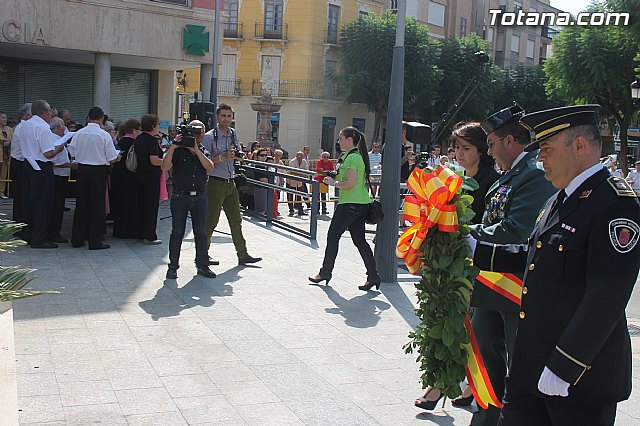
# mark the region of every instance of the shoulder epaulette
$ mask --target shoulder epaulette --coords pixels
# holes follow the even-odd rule
[[[610,176],[607,180],[609,184],[613,189],[616,193],[618,197],[635,197],[637,196],[635,192],[632,188],[630,184],[624,179],[620,178],[621,177]]]

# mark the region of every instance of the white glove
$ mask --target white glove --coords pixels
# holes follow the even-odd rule
[[[570,384],[563,380],[545,366],[538,383],[538,387],[539,391],[547,395],[552,396],[556,396],[567,397]]]
[[[468,256],[472,259],[473,259],[475,250],[477,244],[477,240],[470,234],[467,235],[469,245],[468,250]]]

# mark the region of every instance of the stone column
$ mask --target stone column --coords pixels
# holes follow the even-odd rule
[[[105,114],[109,114],[110,108],[110,85],[111,81],[110,62],[110,54],[104,53],[95,53],[94,62],[93,100],[94,106],[99,106],[104,110]]]
[[[212,64],[201,64],[200,71],[200,90],[202,93],[202,99],[198,99],[201,101],[207,101],[211,102],[210,95],[211,84],[212,72],[213,68]]]

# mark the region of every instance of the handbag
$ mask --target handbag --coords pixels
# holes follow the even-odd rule
[[[369,205],[369,209],[365,218],[365,222],[372,225],[376,225],[384,220],[384,216],[383,209],[380,201],[373,199]],[[370,181],[367,181],[370,192],[371,190],[371,186]]]
[[[137,155],[135,152],[135,144],[132,144],[128,151],[127,152],[125,163],[126,168],[131,172],[135,173],[137,169],[137,165],[138,163],[137,159]]]

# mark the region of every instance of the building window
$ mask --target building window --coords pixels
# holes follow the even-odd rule
[[[352,121],[352,126],[358,129],[361,133],[365,133],[366,121],[366,119],[362,118],[353,118]]]
[[[238,38],[238,0],[224,0],[223,6],[224,10],[229,16],[227,21],[224,26],[224,36],[232,38]]]
[[[398,7],[398,0],[389,0],[389,9],[393,11],[397,11]]]
[[[428,24],[430,24],[441,27],[444,27],[445,19],[445,6],[441,4],[430,1],[428,11]]]
[[[460,25],[459,34],[461,37],[465,37],[467,34],[466,35],[467,27],[467,22],[466,18],[462,18],[461,16],[460,21]]]
[[[493,43],[494,39],[494,29],[493,27],[489,27],[487,30],[487,40],[491,43]]]
[[[511,40],[511,51],[515,53],[518,53],[519,51],[520,37],[515,35],[512,35]]]
[[[359,18],[362,18],[367,16],[368,14],[369,16],[369,12],[361,10],[359,12]]]
[[[531,40],[527,40],[527,50],[526,54],[527,58],[534,58],[534,52],[535,42]]]
[[[282,32],[283,20],[283,0],[267,0],[265,7],[265,33],[270,32]]]
[[[327,39],[327,43],[333,44],[337,44],[338,36],[338,25],[340,13],[340,6],[330,4],[328,11],[328,20]]]

